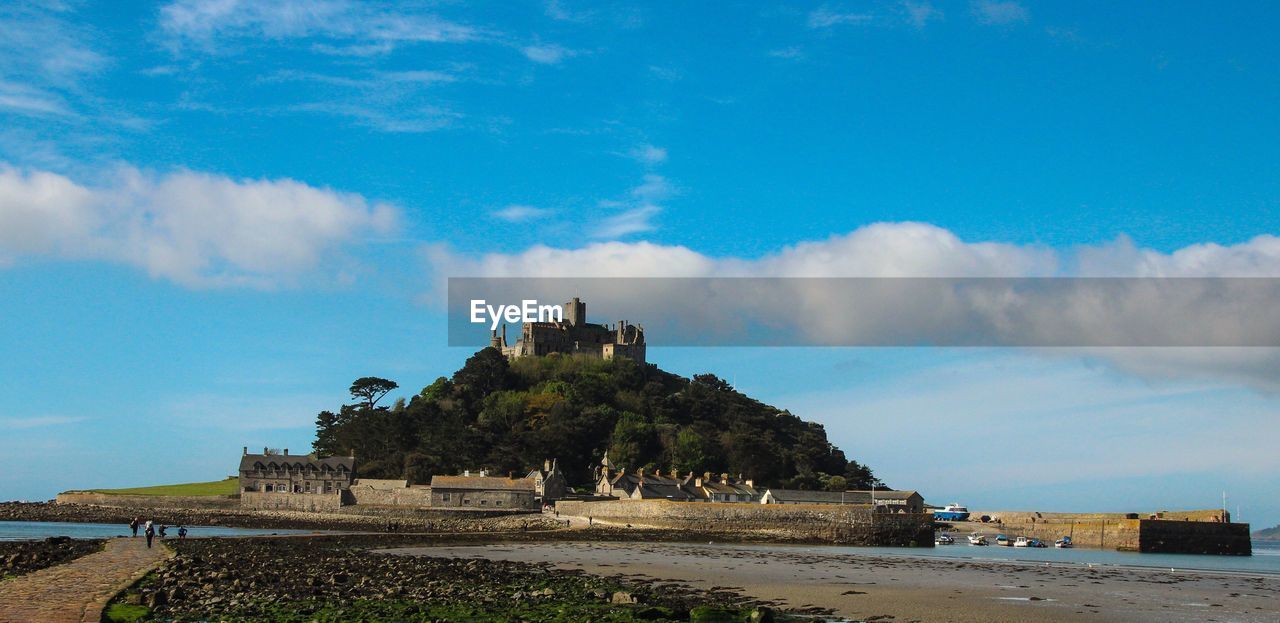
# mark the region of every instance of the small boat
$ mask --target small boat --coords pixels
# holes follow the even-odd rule
[[[933,517],[935,521],[964,521],[968,519],[970,515],[969,510],[965,507],[954,503],[945,506],[943,509],[933,511]]]
[[[1028,547],[1035,548],[1046,548],[1047,546],[1044,542],[1039,539],[1035,538],[1031,538],[1028,543]]]
[[[1070,536],[1065,536],[1056,540],[1054,544],[1055,548],[1059,548],[1063,549],[1068,548],[1072,548],[1073,546],[1072,540]]]
[[[975,546],[985,546],[990,545],[985,534],[969,534],[967,537],[969,544]]]
[[[1020,547],[1024,548],[1026,547],[1030,547],[1030,541],[1027,537],[1023,536],[1018,536],[1012,547]]]
[[[1003,534],[999,534],[996,538],[996,544],[1000,546],[1010,546],[1012,543],[1007,536]]]
[[[943,533],[935,537],[935,545],[951,545],[955,543],[955,539],[948,534]]]

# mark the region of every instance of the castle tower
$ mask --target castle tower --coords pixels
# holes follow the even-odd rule
[[[575,297],[565,304],[565,320],[571,326],[580,326],[586,322],[586,305],[577,297]]]

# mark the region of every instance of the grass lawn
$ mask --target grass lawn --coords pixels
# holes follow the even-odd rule
[[[180,484],[116,489],[95,489],[88,492],[115,495],[145,495],[170,496],[234,495],[238,492],[238,478],[230,477],[224,480],[209,482]]]

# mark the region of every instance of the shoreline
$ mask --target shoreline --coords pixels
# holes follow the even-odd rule
[[[793,606],[826,608],[842,616],[864,619],[891,615],[896,620],[979,622],[1004,621],[1202,621],[1209,618],[1247,622],[1275,621],[1280,615],[1280,577],[1244,575],[1214,571],[1162,571],[1157,568],[1050,566],[1020,561],[956,559],[932,556],[891,555],[762,550],[748,546],[641,543],[579,543],[500,544],[389,549],[388,554],[532,561],[594,574],[619,574],[636,581],[678,581],[705,587],[732,588],[779,607]]]

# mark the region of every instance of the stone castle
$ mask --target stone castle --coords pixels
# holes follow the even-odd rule
[[[564,315],[562,321],[540,322],[527,322],[523,324],[521,337],[512,346],[507,343],[505,324],[500,335],[496,330],[492,333],[490,346],[499,350],[509,358],[532,356],[543,356],[555,353],[584,356],[609,360],[619,356],[645,364],[646,350],[643,327],[621,320],[612,325],[590,323],[586,321],[586,304],[575,297],[564,305]]]

